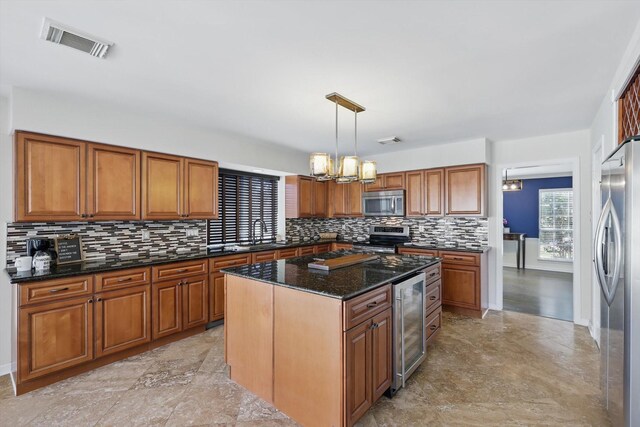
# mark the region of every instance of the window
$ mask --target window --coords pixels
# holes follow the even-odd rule
[[[250,232],[251,226],[256,219],[261,219],[265,221],[267,230],[264,234],[264,241],[275,240],[277,228],[277,209],[278,177],[259,175],[221,169],[219,176],[219,219],[209,221],[208,244],[223,243],[241,243],[250,241]],[[260,230],[256,233],[260,237]],[[261,229],[256,225],[256,230]]]
[[[573,189],[540,189],[539,194],[539,259],[544,260],[573,261]]]

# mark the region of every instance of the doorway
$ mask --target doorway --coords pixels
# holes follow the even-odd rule
[[[503,226],[502,280],[503,284],[503,309],[569,321],[574,321],[574,268],[575,252],[574,219],[576,215],[573,168],[571,164],[553,164],[502,169],[503,183],[503,206],[502,210]]]

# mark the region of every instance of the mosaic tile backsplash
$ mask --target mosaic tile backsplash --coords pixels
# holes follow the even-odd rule
[[[287,239],[312,240],[318,238],[318,232],[337,232],[341,239],[349,241],[368,241],[369,226],[374,225],[406,225],[410,227],[411,241],[444,246],[474,248],[488,246],[488,227],[486,218],[466,217],[444,217],[440,218],[428,217],[368,217],[364,218],[345,218],[325,219],[321,218],[305,219],[286,219],[286,233]],[[424,231],[420,231],[421,225]]]
[[[84,222],[56,223],[13,223],[7,224],[7,257],[8,265],[12,265],[15,258],[26,255],[26,239],[38,237],[51,237],[72,233],[81,235],[85,259],[97,259],[110,257],[131,256],[197,249],[203,249],[206,245],[206,220],[193,221],[121,221],[88,223]],[[149,240],[143,240],[143,230],[147,230],[149,234]],[[187,230],[198,235],[194,236],[187,236]]]

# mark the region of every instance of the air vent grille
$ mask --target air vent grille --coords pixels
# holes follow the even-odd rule
[[[383,145],[392,144],[396,144],[401,142],[401,139],[395,136],[390,137],[384,138],[378,140],[377,142]]]
[[[45,18],[42,30],[42,38],[48,41],[82,51],[96,57],[104,58],[108,50],[113,44],[77,30],[49,19]]]

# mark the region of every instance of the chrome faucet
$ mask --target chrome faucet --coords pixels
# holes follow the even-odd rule
[[[267,228],[265,221],[261,219],[256,219],[253,223],[251,229],[251,240],[252,244],[256,244],[256,237],[255,228],[256,224],[260,222],[262,224],[260,236],[260,241],[259,241],[261,244],[264,238],[264,233],[268,231]]]

